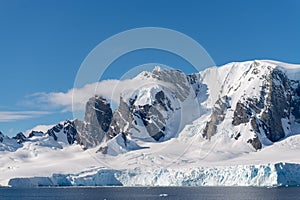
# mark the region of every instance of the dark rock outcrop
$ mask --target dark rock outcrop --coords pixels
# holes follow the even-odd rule
[[[105,138],[112,120],[112,111],[109,104],[106,99],[99,96],[94,97],[90,98],[86,105],[85,119],[84,122],[77,120],[76,119],[74,123],[76,127],[77,133],[76,139],[79,144],[84,146],[84,148],[90,148],[99,145]]]
[[[258,137],[257,136],[253,138],[248,140],[247,143],[249,143],[257,150],[261,149],[262,147],[262,145]]]
[[[46,134],[52,137],[56,142],[58,139],[58,138],[57,134],[62,133],[60,134],[65,134],[67,138],[68,144],[74,144],[77,138],[77,132],[75,124],[73,121],[68,120],[61,123],[60,123],[56,125],[47,131]],[[32,132],[31,134],[30,132],[29,138],[37,134],[39,135],[43,132]]]
[[[118,109],[113,114],[110,125],[108,130],[106,139],[109,140],[121,134],[124,141],[124,145],[126,148],[128,137],[134,131],[141,132],[140,127],[137,126],[138,124],[143,126],[147,131],[144,139],[147,139],[147,135],[157,141],[159,141],[166,136],[166,127],[167,121],[178,108],[173,106],[171,101],[184,101],[190,94],[192,86],[196,95],[200,87],[197,75],[191,75],[188,76],[178,70],[164,70],[157,67],[150,73],[146,72],[140,74],[147,78],[154,79],[163,89],[151,95],[154,95],[152,102],[140,105],[136,103],[138,95],[128,99],[124,99],[121,97]],[[174,99],[170,100],[166,94],[166,90],[170,94],[174,95]],[[101,152],[108,152],[103,146]]]
[[[171,104],[171,101],[168,99],[163,91],[160,91],[155,94],[155,100],[152,105],[147,104],[145,105],[134,105],[136,98],[130,99],[128,104],[120,97],[120,103],[118,109],[114,113],[108,134],[109,138],[110,139],[117,135],[121,133],[125,135],[131,134],[130,130],[135,127],[136,122],[133,117],[136,117],[140,119],[145,127],[149,136],[157,141],[165,135],[164,133],[166,124],[166,121],[160,111],[174,111]]]
[[[291,103],[291,112],[294,117],[295,117],[295,121],[298,123],[300,123],[300,85],[299,81],[294,84],[297,85],[293,91],[293,93]]]
[[[241,133],[239,133],[235,135],[234,139],[237,140],[238,140],[241,135]]]
[[[165,120],[161,113],[160,112],[155,106],[150,105],[146,104],[148,105],[140,106],[136,109],[136,115],[138,115],[141,119],[143,123],[146,128],[149,135],[150,136],[157,141],[161,138],[165,136],[164,132],[166,124]],[[165,108],[164,106],[160,104],[161,106]]]
[[[269,92],[266,100],[267,102],[266,108],[261,116],[261,120],[267,127],[268,131],[266,135],[272,142],[276,142],[285,136],[285,134],[282,125],[281,119],[288,118],[290,114],[291,104],[291,92],[290,81],[282,71],[274,69],[270,75],[268,79],[269,84]]]
[[[265,85],[261,89],[261,94],[259,99],[255,98],[247,98],[244,102],[239,101],[236,106],[232,123],[235,126],[245,123],[250,122],[253,129],[256,133],[261,133],[262,129],[264,133],[270,141],[275,142],[286,136],[282,126],[282,119],[290,117],[290,113],[294,114],[294,116],[297,116],[299,111],[299,104],[295,95],[297,92],[295,89],[294,93],[290,81],[284,73],[280,70],[275,68],[275,69],[270,70],[270,74],[264,77],[266,81]],[[260,146],[255,145],[255,148]]]
[[[195,93],[195,96],[199,96],[198,95],[200,91],[202,86],[203,86],[199,81],[199,76],[196,74],[189,74],[191,75],[187,75],[187,79],[189,83],[193,88]]]
[[[179,101],[184,101],[190,93],[190,87],[189,78],[182,72],[178,70],[170,70],[172,69],[167,70],[155,69],[152,72],[152,77],[166,84],[166,87],[170,89],[172,88],[173,92],[175,93],[177,98],[181,100]],[[171,86],[176,86],[174,87],[169,87]]]
[[[4,136],[2,132],[0,130],[0,141],[2,144]]]
[[[232,124],[235,126],[240,125],[240,124],[249,122],[250,117],[251,115],[251,111],[247,106],[240,102],[238,102],[236,106],[236,110],[235,108]]]
[[[154,106],[158,106],[163,108],[166,111],[170,110],[173,111],[174,111],[174,110],[171,105],[171,101],[166,97],[163,91],[158,91],[160,92],[156,93],[155,97]]]
[[[29,138],[31,138],[35,136],[41,136],[45,134],[41,131],[31,131],[28,137]]]
[[[257,119],[255,118],[257,117],[252,117],[250,121],[251,125],[251,126],[256,133],[259,133],[260,131],[259,126],[260,128],[260,125]]]
[[[62,124],[58,124],[56,125],[52,128],[47,131],[46,134],[52,137],[53,137],[54,140],[57,141],[57,137],[56,133],[60,132],[62,130],[63,126]]]
[[[174,108],[172,107],[170,99],[165,95],[164,91],[161,90],[155,94],[155,99],[152,105],[146,104],[147,105],[136,106],[134,109],[134,115],[141,119],[149,135],[150,136],[157,141],[158,141],[165,136],[166,123],[167,123],[162,113],[170,111],[173,112]]]
[[[133,118],[133,106],[135,99],[130,99],[128,104],[124,101],[122,97],[121,96],[118,109],[114,112],[112,119],[112,121],[110,127],[108,131],[108,138],[106,139],[111,139],[117,135],[123,133],[126,135],[129,134],[129,130],[132,126]]]
[[[74,144],[76,140],[77,136],[77,132],[76,127],[74,122],[68,120],[68,122],[67,120],[64,124],[63,132],[65,132],[63,133],[67,135],[67,139],[69,144]]]
[[[112,115],[112,111],[110,105],[107,101],[107,100],[99,96],[95,96],[95,97],[90,98],[86,105],[85,116],[84,121],[87,123],[92,125],[93,126],[100,126],[103,131],[106,132],[108,131],[110,123],[111,123]]]
[[[18,143],[20,144],[26,141],[27,140],[25,135],[21,132],[19,133],[15,136],[12,138],[15,139],[17,142]]]
[[[213,107],[212,113],[210,119],[206,124],[205,128],[204,128],[202,136],[205,138],[209,139],[214,135],[215,135],[217,130],[217,126],[224,120],[227,109],[229,106],[228,101],[228,97],[226,96],[222,97],[224,98],[219,98],[215,104],[214,109]]]

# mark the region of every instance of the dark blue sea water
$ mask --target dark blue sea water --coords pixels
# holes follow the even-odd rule
[[[14,200],[18,199],[27,200],[35,200],[33,199],[43,200],[47,199],[54,200],[78,200],[82,199],[87,200],[100,200],[107,199],[105,200],[118,199],[130,200],[139,199],[178,199],[182,200],[187,199],[198,200],[211,199],[215,200],[222,199],[257,199],[261,200],[266,199],[266,200],[285,199],[300,199],[300,187],[290,187],[268,188],[246,187],[148,187],[150,188],[144,187],[70,187],[68,188],[47,188],[25,189],[4,188],[0,188],[0,200]]]

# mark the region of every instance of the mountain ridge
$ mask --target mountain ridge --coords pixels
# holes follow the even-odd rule
[[[119,104],[116,110],[112,110],[109,100],[99,95],[90,98],[86,105],[86,111],[84,121],[76,120],[67,120],[49,128],[40,126],[38,131],[32,130],[26,134],[18,133],[15,137],[9,138],[0,132],[0,154],[4,155],[0,159],[0,168],[3,172],[3,176],[0,180],[0,184],[7,185],[10,179],[17,177],[45,176],[50,177],[52,173],[66,174],[74,174],[88,171],[96,166],[100,166],[98,173],[102,173],[102,169],[131,170],[155,169],[160,172],[170,169],[174,170],[199,167],[248,165],[245,169],[251,170],[253,164],[265,164],[258,169],[265,170],[269,163],[280,163],[284,162],[300,164],[298,157],[300,145],[300,65],[285,64],[274,61],[264,61],[257,60],[244,62],[233,62],[220,67],[212,67],[198,73],[187,75],[179,70],[156,68],[151,72],[142,72],[131,80],[141,83],[133,90],[124,90],[121,95]],[[30,164],[36,165],[37,174],[30,171]],[[57,162],[49,166],[49,158]],[[48,166],[51,170],[51,174],[45,171]],[[125,179],[123,183],[132,181]]]
[[[186,108],[183,103],[190,95],[197,102],[193,105],[198,111],[196,117],[201,117],[206,111],[210,112],[210,119],[206,124],[202,134],[204,138],[209,139],[218,132],[217,128],[224,124],[224,118],[230,115],[233,119],[231,124],[236,127],[242,124],[250,124],[249,132],[254,132],[253,137],[246,140],[257,150],[271,142],[275,142],[292,133],[289,125],[300,122],[300,91],[299,76],[297,81],[289,78],[295,78],[299,72],[299,66],[267,60],[241,62],[233,62],[220,67],[213,67],[196,74],[186,75],[178,70],[156,68],[151,72],[142,72],[133,79],[142,79],[147,84],[129,94],[122,94],[118,108],[113,112],[108,101],[100,96],[91,97],[86,106],[86,113],[84,121],[77,120],[60,123],[48,130],[45,134],[57,139],[56,133],[63,129],[69,144],[75,143],[82,145],[85,149],[97,146],[114,138],[119,135],[124,139],[124,146],[137,131],[150,134],[141,136],[148,139],[153,138],[156,142],[168,135],[168,118],[179,118]],[[19,143],[26,142],[26,137],[21,133],[14,137]],[[233,131],[236,141],[241,136],[240,132]],[[285,127],[283,127],[281,120],[285,120]],[[192,119],[183,123],[192,123]],[[108,147],[101,147],[100,151]],[[290,118],[294,118],[292,123]],[[5,136],[1,136],[2,141]],[[179,129],[184,127],[176,127]]]

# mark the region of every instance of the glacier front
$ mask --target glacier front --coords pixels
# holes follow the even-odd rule
[[[54,174],[50,177],[13,178],[9,181],[9,185],[13,187],[30,187],[53,186],[263,186],[267,187],[286,186],[300,186],[300,165],[291,163],[274,163],[276,164],[258,165],[244,165],[232,166],[210,167],[203,167],[183,169],[147,169],[137,168],[129,170],[114,170],[101,168],[88,170],[77,174]]]

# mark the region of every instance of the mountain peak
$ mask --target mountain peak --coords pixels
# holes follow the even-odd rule
[[[163,69],[158,65],[156,65],[152,71],[152,72],[156,71],[157,72],[161,71]]]

